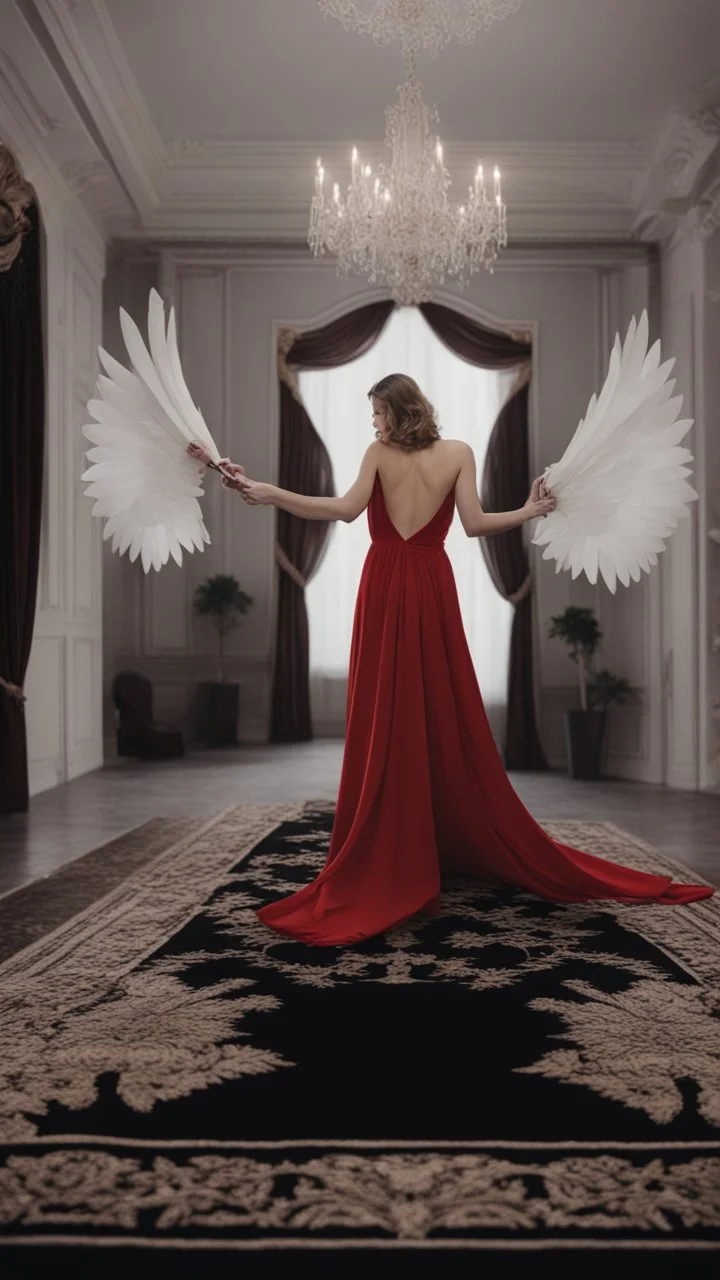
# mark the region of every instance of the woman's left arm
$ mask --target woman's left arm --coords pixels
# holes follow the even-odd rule
[[[366,507],[370,498],[377,468],[377,452],[381,442],[373,442],[368,448],[362,460],[357,478],[346,494],[340,497],[320,497],[298,494],[267,483],[253,481],[241,475],[228,487],[237,488],[249,505],[274,505],[294,515],[307,519],[352,522]]]

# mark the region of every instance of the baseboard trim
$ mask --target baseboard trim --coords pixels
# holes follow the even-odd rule
[[[40,762],[30,763],[28,775],[29,795],[32,797],[59,785],[64,781],[60,758],[53,758]]]

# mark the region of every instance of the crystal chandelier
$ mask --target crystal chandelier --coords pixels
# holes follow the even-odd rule
[[[439,123],[437,111],[423,102],[415,68],[415,52],[422,45],[436,51],[454,35],[469,41],[477,28],[516,9],[522,0],[378,0],[367,18],[348,0],[318,0],[323,11],[386,43],[396,38],[402,45],[407,73],[396,104],[387,108],[385,145],[391,157],[389,166],[381,162],[374,173],[353,148],[351,159],[351,180],[343,199],[338,182],[333,183],[331,198],[327,193],[326,174],[320,157],[317,161],[315,192],[311,204],[308,242],[316,258],[328,253],[337,255],[338,275],[358,274],[388,287],[398,305],[412,305],[431,300],[433,289],[452,276],[462,288],[482,265],[492,271],[499,250],[507,244],[506,217],[499,170],[494,168],[491,192],[487,189],[484,168],[479,164],[464,204],[452,207],[446,197],[451,178],[443,163],[443,147],[433,127]],[[467,10],[463,24],[457,11],[460,4]]]
[[[482,265],[492,270],[498,251],[507,244],[506,219],[499,169],[494,169],[492,194],[488,194],[483,166],[479,164],[465,203],[453,208],[446,197],[451,178],[443,163],[442,143],[431,131],[431,123],[437,123],[437,111],[424,104],[414,70],[412,53],[407,55],[408,77],[399,90],[398,103],[386,109],[386,146],[392,154],[389,168],[381,163],[375,176],[370,165],[363,163],[353,147],[351,181],[344,200],[337,182],[333,184],[332,200],[326,197],[325,170],[318,158],[308,240],[316,258],[327,252],[337,255],[339,275],[366,274],[370,283],[386,284],[398,305],[410,305],[431,300],[434,285],[442,285],[447,277],[456,277],[461,288]]]

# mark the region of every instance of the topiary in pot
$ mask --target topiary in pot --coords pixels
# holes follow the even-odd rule
[[[197,690],[196,713],[196,730],[199,737],[209,745],[224,745],[237,743],[237,725],[239,709],[239,683],[225,681],[223,667],[225,636],[240,624],[241,619],[254,602],[233,575],[217,574],[196,588],[194,596],[194,611],[197,616],[209,618],[217,631],[219,650],[218,680],[200,683]]]
[[[568,648],[569,656],[578,666],[581,710],[566,710],[564,714],[566,749],[569,775],[573,778],[594,779],[600,777],[600,764],[606,717],[604,708],[588,706],[588,687],[591,682],[592,661],[602,639],[602,633],[593,611],[586,607],[568,606],[563,613],[550,618],[548,637],[562,639]]]
[[[549,638],[558,638],[564,641],[568,648],[570,659],[577,663],[580,685],[581,708],[588,711],[587,685],[593,658],[600,645],[602,634],[596,618],[592,610],[584,607],[568,606],[562,614],[551,617],[548,632]]]
[[[624,704],[634,700],[634,693],[627,678],[615,676],[604,668],[591,676],[588,685],[588,700],[591,708],[598,708],[604,711],[614,702]]]

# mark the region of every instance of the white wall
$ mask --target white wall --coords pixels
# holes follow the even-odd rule
[[[682,238],[662,255],[662,334],[665,350],[676,357],[677,389],[686,396],[682,414],[695,418],[695,425],[685,442],[694,456],[694,483],[700,499],[690,507],[690,516],[679,525],[662,560],[662,590],[663,660],[665,671],[666,752],[665,778],[670,786],[713,790],[718,784],[716,735],[710,709],[712,698],[718,694],[717,657],[710,653],[710,632],[717,623],[717,593],[720,586],[719,552],[707,538],[707,530],[718,523],[718,485],[720,477],[720,378],[720,319],[709,292],[720,285],[720,238],[717,233],[710,242]]]
[[[151,253],[120,247],[107,275],[104,341],[113,354],[124,358],[116,317],[119,302],[127,307],[144,330],[148,290],[154,279],[177,303],[182,362],[192,391],[219,446],[259,478],[277,480],[278,434],[274,335],[278,324],[313,326],[381,294],[354,280],[340,280],[331,265],[314,263],[301,251],[166,247],[155,264]],[[105,644],[106,734],[113,733],[108,690],[113,672],[125,666],[144,671],[154,680],[157,716],[187,725],[194,681],[214,675],[213,634],[192,618],[192,592],[196,584],[215,571],[233,572],[257,603],[230,641],[229,674],[241,680],[241,736],[248,741],[266,739],[272,669],[277,570],[274,559],[274,508],[249,508],[207,477],[207,523],[213,542],[206,552],[145,578],[140,568],[105,552]],[[532,464],[535,471],[558,458],[603,378],[614,331],[650,301],[652,276],[644,248],[537,250],[510,256],[495,274],[475,277],[464,296],[454,292],[439,299],[484,320],[533,329],[537,371],[532,390]],[[602,662],[634,683],[640,700],[634,708],[612,710],[607,767],[613,774],[655,781],[661,779],[660,720],[659,575],[613,597],[605,590],[559,575],[537,556],[536,653],[542,737],[553,763],[564,763],[562,709],[576,704],[576,671],[558,642],[546,640],[547,619],[570,602],[595,606],[605,635]]]
[[[700,615],[699,641],[700,695],[702,702],[701,755],[704,762],[701,785],[720,790],[720,651],[712,652],[711,633],[720,634],[720,546],[706,538],[709,528],[720,528],[720,227],[704,245],[704,347],[703,351],[704,411],[703,472],[701,518],[701,532],[698,545],[699,557],[699,579],[702,584],[705,604]]]
[[[30,791],[32,795],[102,764],[102,591],[99,523],[91,517],[91,503],[84,497],[80,477],[87,442],[80,431],[96,377],[96,353],[101,335],[101,292],[105,256],[103,239],[78,201],[71,195],[57,170],[17,117],[8,112],[0,120],[0,131],[38,195],[44,235],[45,327],[46,337],[46,414],[45,477],[38,594],[33,644],[25,682]]]

